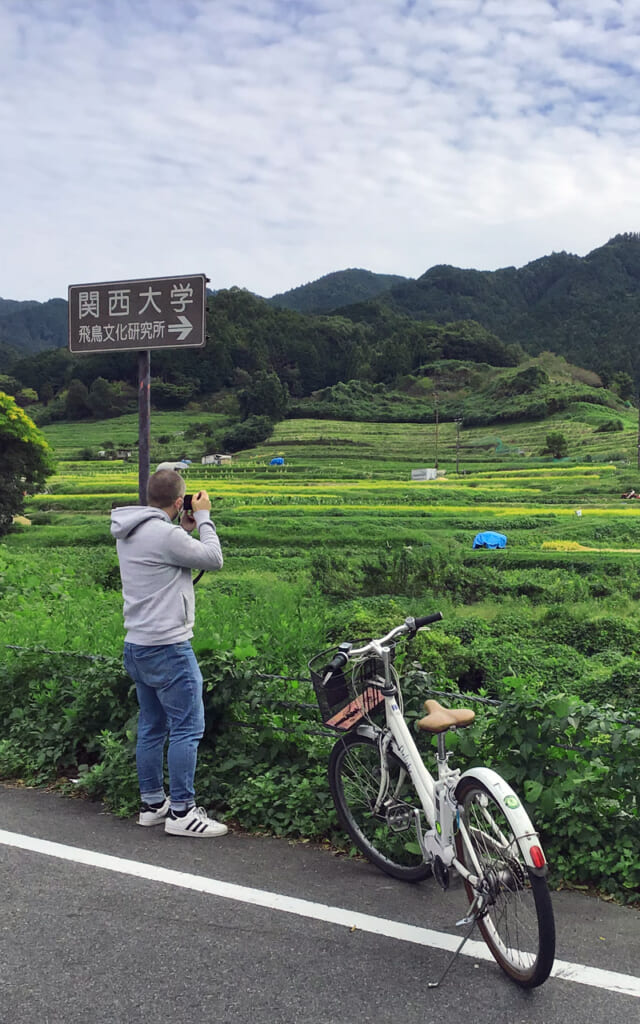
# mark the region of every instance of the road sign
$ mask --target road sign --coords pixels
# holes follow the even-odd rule
[[[127,280],[114,282],[71,285],[68,290],[69,350],[74,354],[134,350],[139,351],[159,348],[202,347],[206,340],[206,275],[200,274],[181,277]]]

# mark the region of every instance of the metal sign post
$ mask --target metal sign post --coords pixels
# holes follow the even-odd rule
[[[149,476],[150,458],[150,351],[139,352],[138,359],[138,403],[139,421],[138,452],[139,476],[138,485],[140,505],[147,505],[147,488]]]
[[[68,340],[70,353],[77,354],[138,350],[139,424],[139,503],[145,505],[149,470],[150,426],[150,349],[161,348],[204,347],[206,339],[206,275],[200,274],[177,278],[171,277],[73,285],[68,288]]]

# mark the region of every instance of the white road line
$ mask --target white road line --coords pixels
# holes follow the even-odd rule
[[[459,944],[460,936],[445,933],[310,901],[118,857],[7,831],[0,830],[0,843],[5,845],[64,860],[220,897],[267,908],[442,950],[453,951]],[[620,973],[564,961],[556,960],[552,974],[556,978],[640,998],[640,977]],[[469,940],[463,948],[461,955],[483,960],[493,960],[492,956],[483,942]]]

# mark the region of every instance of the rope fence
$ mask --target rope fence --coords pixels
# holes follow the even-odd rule
[[[507,702],[453,690],[437,690],[433,688],[434,679],[429,673],[411,668],[407,674],[414,677],[421,676],[428,685],[430,696],[479,704],[497,708],[503,707]],[[21,654],[38,654],[68,658],[75,658],[92,662],[112,662],[120,660],[112,656],[91,654],[79,651],[57,651],[38,645],[29,647],[12,644],[5,644],[5,649]],[[307,712],[318,715],[318,704],[300,701],[279,699],[271,699],[270,707]],[[311,685],[308,677],[288,676],[257,672],[255,678],[266,683],[271,681]],[[640,721],[627,719],[607,709],[606,720],[617,725],[640,729]],[[576,752],[588,756],[596,756],[589,748],[551,743],[548,745],[570,752]],[[600,735],[613,737],[614,733],[604,728],[601,718],[606,712],[602,710],[587,716],[600,723]],[[328,729],[303,730],[316,736],[335,736],[335,731]],[[279,726],[271,725],[273,731],[294,732],[300,727],[283,725]],[[250,723],[234,722],[240,727],[248,727]],[[205,682],[215,682],[215,678],[206,678]],[[62,677],[69,680],[73,679],[71,675]]]

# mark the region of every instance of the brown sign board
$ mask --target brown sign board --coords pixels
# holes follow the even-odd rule
[[[73,285],[68,288],[68,303],[69,349],[73,354],[165,348],[202,347],[206,341],[206,275],[200,274],[184,276]]]

